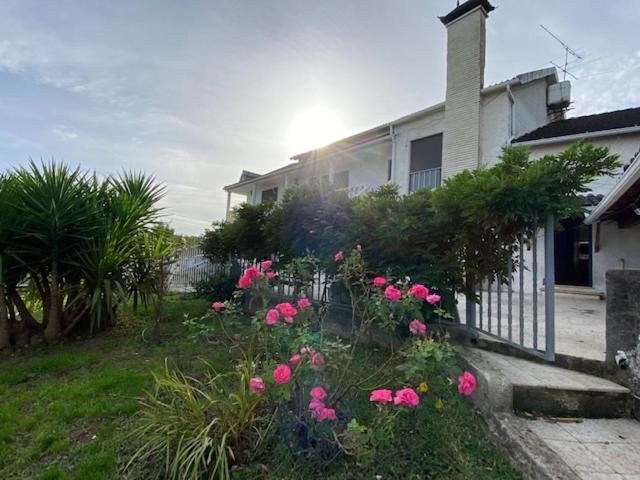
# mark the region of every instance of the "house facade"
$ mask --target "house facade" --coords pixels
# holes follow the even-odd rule
[[[485,42],[485,21],[493,8],[488,1],[473,0],[464,3],[440,19],[447,31],[447,84],[445,101],[318,149],[295,155],[289,165],[261,175],[245,172],[239,182],[225,187],[228,197],[228,213],[233,194],[252,204],[281,200],[286,189],[293,185],[319,181],[325,181],[356,196],[388,183],[396,183],[403,194],[425,187],[437,188],[443,179],[467,169],[495,163],[503,146],[515,138],[561,117],[568,102],[569,82],[559,82],[554,68],[531,71],[491,86],[484,86]],[[561,91],[564,96],[552,95]]]
[[[286,189],[294,185],[325,181],[355,197],[388,183],[398,184],[400,193],[406,194],[421,188],[437,188],[445,178],[469,169],[492,165],[498,162],[502,147],[511,144],[528,145],[534,157],[560,152],[579,139],[606,146],[626,163],[637,157],[640,144],[640,109],[566,119],[564,113],[570,102],[570,82],[558,80],[555,67],[527,72],[491,86],[484,86],[485,42],[485,23],[494,7],[486,0],[468,0],[440,19],[446,29],[447,39],[446,99],[440,103],[320,148],[293,156],[290,164],[265,174],[243,172],[239,181],[224,188],[227,193],[227,216],[231,211],[232,195],[252,204],[281,200]],[[569,221],[555,234],[556,264],[556,283],[582,287],[596,294],[605,289],[605,272],[611,268],[640,268],[640,226],[625,230],[609,219],[587,226],[582,218]],[[616,177],[600,178],[591,185],[592,192],[586,199],[590,210],[615,187],[622,172]],[[541,250],[537,258],[544,258]]]

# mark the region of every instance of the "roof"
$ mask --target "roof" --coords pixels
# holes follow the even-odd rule
[[[552,122],[521,136],[513,141],[515,143],[521,143],[553,138],[566,137],[604,131],[615,130],[640,126],[640,107],[620,110],[598,114],[576,117]]]
[[[616,184],[585,220],[585,223],[590,224],[600,221],[609,220],[624,214],[626,210],[637,208],[640,204],[640,150],[638,152]]]
[[[246,170],[243,170],[241,174],[239,182],[242,182],[256,178],[260,176],[260,174]]]
[[[439,18],[444,25],[446,25],[452,22],[467,13],[478,7],[482,7],[487,14],[495,9],[487,0],[469,0],[458,6],[456,8],[446,15]]]

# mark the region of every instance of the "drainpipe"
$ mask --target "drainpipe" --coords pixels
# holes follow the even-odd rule
[[[395,173],[396,165],[396,146],[395,133],[395,129],[394,125],[390,125],[389,130],[390,128],[390,135],[392,144],[391,161],[391,174],[390,183],[396,183],[395,178],[396,180],[396,171]]]
[[[509,137],[508,141],[509,145],[515,137],[515,105],[516,103],[515,98],[512,92],[510,84],[507,84],[506,89],[508,95],[510,100],[510,125],[511,133]]]

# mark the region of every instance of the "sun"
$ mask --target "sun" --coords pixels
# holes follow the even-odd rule
[[[309,150],[320,147],[337,140],[341,138],[345,135],[345,130],[344,125],[337,114],[325,107],[319,106],[314,106],[304,111],[295,117],[289,128],[287,142],[294,154],[302,153]]]

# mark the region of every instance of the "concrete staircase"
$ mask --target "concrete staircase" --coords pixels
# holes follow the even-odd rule
[[[466,348],[459,358],[462,366],[475,374],[478,380],[478,388],[470,398],[486,422],[494,442],[501,446],[527,479],[564,479],[569,480],[606,478],[616,480],[632,479],[640,480],[640,423],[631,418],[632,396],[628,389],[603,378],[524,359],[475,348]]]

